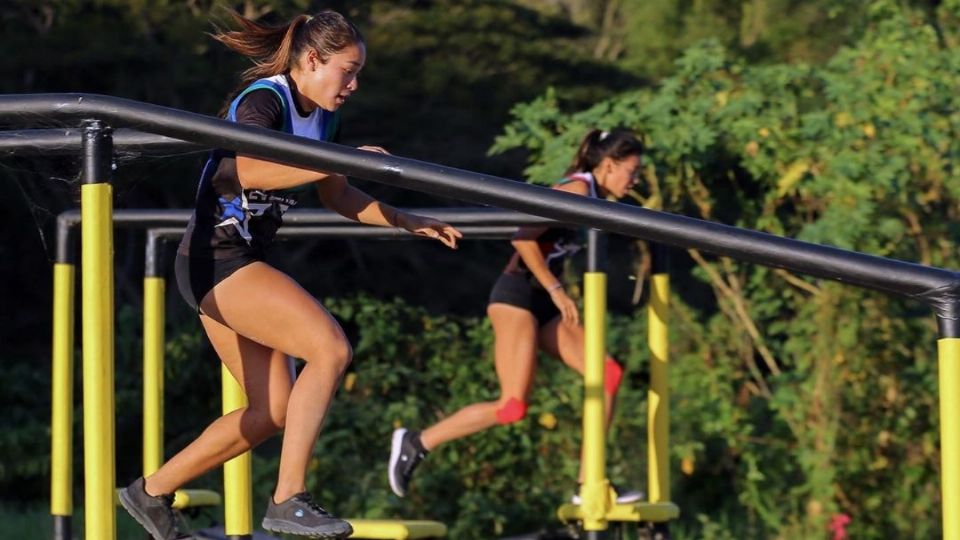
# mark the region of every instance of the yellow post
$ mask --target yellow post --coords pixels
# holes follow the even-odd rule
[[[939,364],[940,428],[941,432],[941,469],[943,540],[960,540],[960,338],[945,338],[938,341]]]
[[[224,510],[225,534],[229,537],[251,535],[253,531],[252,504],[252,478],[251,453],[247,452],[230,460],[224,464]],[[222,408],[223,414],[227,414],[237,409],[247,407],[247,399],[243,390],[226,367],[222,365]]]
[[[113,338],[114,320],[113,238],[112,231],[112,189],[109,183],[88,183],[81,186],[81,194],[83,359],[84,455],[85,503],[85,538],[101,540],[113,540],[116,536],[114,493],[115,489],[114,346]]]
[[[144,305],[143,338],[144,353],[143,364],[143,476],[148,476],[160,468],[163,462],[163,443],[164,425],[163,408],[164,386],[164,331],[165,309],[164,303],[165,279],[161,277],[144,277]]]
[[[55,538],[69,538],[69,521],[73,511],[72,488],[72,465],[73,381],[73,370],[75,278],[75,264],[58,262],[54,266],[52,364],[51,469],[51,514],[54,518]]]
[[[605,450],[604,379],[606,293],[606,275],[601,272],[586,272],[584,280],[585,379],[585,398],[583,418],[583,458],[584,482],[581,488],[582,508],[584,517],[583,526],[586,531],[603,531],[607,529],[606,515],[611,506],[609,484],[605,474]]]
[[[669,273],[658,273],[651,276],[650,298],[648,305],[648,342],[651,354],[650,379],[650,387],[648,391],[648,480],[649,502],[654,503],[670,501],[669,449],[669,402],[668,369],[669,352],[668,339]]]

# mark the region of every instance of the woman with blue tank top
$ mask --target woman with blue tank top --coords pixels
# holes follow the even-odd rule
[[[466,406],[421,432],[398,427],[393,433],[388,468],[388,479],[394,493],[401,497],[405,495],[415,469],[431,450],[440,445],[495,426],[515,423],[526,417],[527,399],[535,372],[537,351],[542,350],[582,374],[584,367],[584,337],[577,306],[567,294],[562,279],[563,262],[580,248],[578,231],[542,226],[524,226],[515,234],[512,243],[516,250],[491,291],[487,310],[494,332],[494,362],[500,389],[500,399]],[[564,178],[554,189],[591,197],[623,198],[636,182],[644,147],[631,131],[620,129],[609,132],[593,130],[585,136]],[[605,366],[606,421],[608,425],[612,414],[614,401],[623,373],[621,366],[611,357],[606,357]],[[642,494],[634,490],[618,490],[617,503],[627,503],[639,500]],[[579,495],[575,492],[571,500],[579,505]]]
[[[323,538],[343,538],[353,533],[349,523],[330,514],[310,498],[305,489],[307,466],[325,414],[353,353],[342,329],[321,304],[289,277],[265,262],[264,251],[282,223],[284,211],[296,205],[300,190],[315,185],[323,205],[345,216],[366,224],[399,227],[456,248],[460,233],[450,225],[395,209],[352,187],[342,175],[297,168],[223,150],[214,150],[204,166],[198,187],[195,210],[176,256],[177,284],[186,301],[197,311],[205,331],[222,362],[245,391],[249,405],[216,419],[201,435],[147,478],[139,478],[120,492],[120,503],[157,540],[189,537],[177,529],[171,507],[173,492],[189,481],[244,452],[284,428],[277,485],[268,503],[262,526],[269,531]],[[365,41],[357,28],[337,12],[326,10],[312,16],[302,15],[283,26],[267,26],[230,12],[240,30],[218,32],[213,37],[256,63],[243,73],[244,88],[231,102],[226,115],[229,120],[321,141],[336,141],[339,127],[337,111],[357,88],[357,77],[365,61]],[[298,377],[293,378],[289,356],[306,362]],[[369,151],[386,153],[379,147],[359,147]]]

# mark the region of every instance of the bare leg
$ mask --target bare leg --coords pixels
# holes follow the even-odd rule
[[[248,406],[220,417],[210,424],[200,436],[168,461],[157,471],[146,479],[146,491],[153,495],[173,492],[182,485],[253,447],[283,428],[291,388],[293,383],[289,371],[290,359],[284,354],[249,340],[207,316],[201,315],[201,321],[218,355],[244,390],[248,399]]]
[[[556,357],[561,358],[564,363],[582,375],[585,367],[584,356],[584,334],[582,326],[562,323],[559,316],[540,329],[539,338],[540,347],[546,352]],[[605,392],[604,410],[605,414],[605,427],[609,428],[615,406],[614,397]],[[581,466],[578,480],[582,481],[583,471]],[[608,361],[613,359],[607,356]]]
[[[492,323],[495,336],[495,346],[494,351],[496,372],[500,383],[500,399],[496,401],[476,403],[465,407],[423,431],[420,440],[428,451],[442,444],[489,428],[497,424],[496,413],[511,398],[524,401],[529,391],[536,365],[537,321],[529,311],[506,304],[495,303],[488,306],[487,311]]]
[[[342,330],[333,318],[315,299],[288,276],[264,263],[257,262],[244,267],[216,286],[201,302],[205,328],[210,329],[209,319],[233,331],[236,335],[270,350],[283,351],[308,363],[288,392],[285,420],[286,427],[281,455],[278,485],[273,497],[277,501],[283,501],[304,490],[307,465],[318,433],[341,376],[351,360],[352,352]],[[214,422],[217,427],[212,433],[209,429],[187,448],[196,447],[182,459],[176,456],[156,474],[169,474],[178,480],[168,482],[165,488],[176,487],[193,477],[212,467],[260,442],[265,437],[262,433],[246,432],[242,421],[224,422],[232,413]],[[228,362],[228,366],[250,395],[252,389],[266,383],[245,373],[241,376]],[[174,462],[187,473],[178,475],[162,470],[172,468]],[[275,370],[289,378],[287,365]],[[235,443],[237,438],[245,440],[246,444]],[[233,433],[225,436],[221,432]]]

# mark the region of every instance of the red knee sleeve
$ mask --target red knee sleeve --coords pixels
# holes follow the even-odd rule
[[[607,394],[616,395],[617,392],[622,380],[623,374],[623,369],[617,362],[610,358],[605,361],[605,390]]]
[[[505,405],[496,411],[496,419],[499,424],[510,424],[519,421],[525,417],[527,409],[527,405],[522,401],[515,398],[510,398]]]

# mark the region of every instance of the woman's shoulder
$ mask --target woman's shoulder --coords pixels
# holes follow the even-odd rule
[[[592,174],[583,172],[576,172],[566,176],[554,185],[554,189],[558,189],[584,195],[590,193],[592,182]]]

